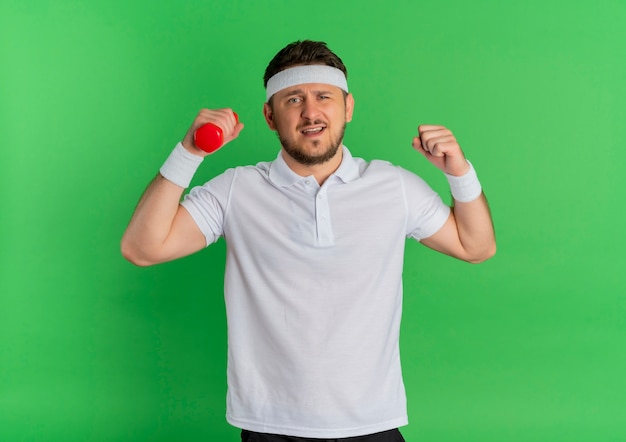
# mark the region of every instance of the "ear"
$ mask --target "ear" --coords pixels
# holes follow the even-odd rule
[[[273,120],[273,112],[269,104],[268,103],[264,103],[263,109],[263,113],[267,124],[269,128],[273,131],[275,131],[276,127]]]
[[[350,122],[352,119],[354,107],[354,98],[352,94],[348,94],[346,97],[346,122]]]

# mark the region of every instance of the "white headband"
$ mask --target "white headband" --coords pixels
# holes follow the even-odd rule
[[[343,72],[336,68],[325,65],[302,65],[283,70],[274,75],[268,80],[266,90],[266,101],[268,101],[276,92],[295,85],[310,83],[320,83],[327,84],[338,87],[348,93],[347,79]]]

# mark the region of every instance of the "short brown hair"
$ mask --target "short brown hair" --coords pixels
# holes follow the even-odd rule
[[[265,71],[264,78],[264,87],[267,87],[267,83],[270,78],[277,73],[290,67],[298,65],[327,65],[341,70],[347,78],[347,70],[341,59],[327,47],[326,43],[322,42],[306,40],[291,43],[279,51],[269,63]]]

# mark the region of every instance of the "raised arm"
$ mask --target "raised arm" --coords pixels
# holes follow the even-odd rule
[[[427,160],[445,173],[450,183],[454,202],[450,216],[441,229],[431,236],[420,241],[425,245],[433,249],[465,261],[473,263],[479,263],[493,256],[496,250],[495,232],[488,204],[472,166],[466,159],[456,139],[450,130],[442,126],[423,125],[418,128],[419,136],[414,138],[413,147],[425,156]]]
[[[224,133],[224,145],[236,138],[243,128],[243,124],[237,122],[231,109],[210,110],[204,109],[197,116],[183,140],[174,150],[161,169],[159,173],[144,192],[124,233],[121,243],[122,254],[128,261],[140,266],[146,266],[173,260],[193,253],[203,248],[207,244],[204,236],[188,212],[180,204],[180,200],[196,169],[208,154],[195,146],[192,135],[198,127],[210,122],[222,128]]]

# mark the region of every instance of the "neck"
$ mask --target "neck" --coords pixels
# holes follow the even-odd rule
[[[341,164],[343,156],[343,150],[341,146],[340,147],[335,155],[329,160],[323,163],[310,165],[301,163],[297,161],[292,157],[283,149],[282,152],[282,156],[289,168],[298,175],[303,176],[313,176],[319,184],[321,186],[326,180],[330,176],[338,169]]]

